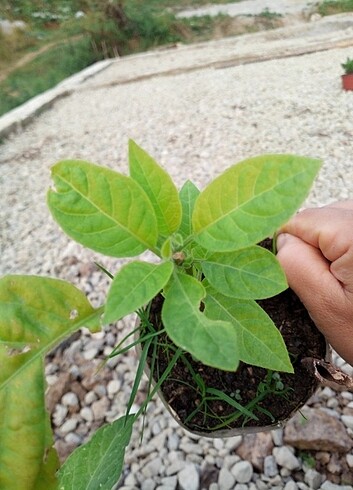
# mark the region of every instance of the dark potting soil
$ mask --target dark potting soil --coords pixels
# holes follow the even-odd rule
[[[319,332],[299,299],[292,290],[288,289],[277,296],[257,302],[271,318],[283,336],[294,368],[294,374],[279,373],[280,379],[284,386],[284,390],[274,390],[258,403],[252,412],[259,420],[246,420],[242,416],[228,424],[224,429],[233,428],[248,427],[261,427],[285,420],[295,411],[303,405],[318,387],[318,381],[301,363],[302,358],[311,357],[324,360],[326,352],[326,343],[323,335]],[[247,406],[259,393],[259,385],[268,379],[268,370],[243,363],[242,362],[236,372],[229,372],[206,366],[192,358],[189,354],[185,354],[186,361],[180,358],[161,388],[163,396],[186,427],[193,431],[211,432],[219,427],[221,416],[224,420],[232,417],[236,410],[228,403],[221,400],[208,401],[207,413],[203,410],[197,411],[202,399],[201,392],[187,366],[189,362],[194,372],[202,378],[206,387],[220,390],[227,395],[234,398],[243,406]],[[162,347],[158,350],[153,379],[158,379],[157,373],[163,373],[167,367],[171,357],[171,352]],[[163,302],[162,295],[153,300],[150,311],[150,320],[156,329],[161,329],[161,310]],[[170,342],[169,338],[158,336],[159,343]],[[196,411],[193,417],[185,423],[185,419]]]

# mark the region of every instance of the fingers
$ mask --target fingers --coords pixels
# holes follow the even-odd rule
[[[279,235],[277,239],[277,258],[285,271],[289,285],[298,295],[309,310],[311,305],[315,305],[321,310],[325,308],[325,303],[334,295],[341,294],[341,285],[331,273],[330,268],[330,263],[321,253],[317,248],[290,234],[285,233]],[[313,291],[317,292],[313,296]]]
[[[315,323],[336,351],[349,362],[353,363],[353,296],[348,297],[343,287],[331,272],[330,263],[317,248],[303,241],[299,238],[288,234],[283,234],[278,237],[277,244],[278,252],[277,257],[285,271],[289,285],[300,298]]]
[[[303,241],[319,250],[324,257],[331,263],[330,269],[335,278],[342,283],[347,291],[353,294],[353,201],[347,201],[344,203],[338,203],[334,205],[322,208],[312,209],[308,209],[293,217],[280,231],[280,233],[285,232],[297,237]]]

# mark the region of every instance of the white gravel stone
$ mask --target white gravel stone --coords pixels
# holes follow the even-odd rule
[[[220,490],[220,488],[218,484],[214,482],[210,484],[209,489],[210,490]]]
[[[176,490],[178,482],[178,479],[176,475],[175,476],[165,477],[161,479],[161,482],[164,487],[169,489],[170,490]]]
[[[219,451],[223,449],[224,447],[224,441],[222,439],[218,438],[217,438],[213,440],[213,444],[216,450]]]
[[[75,406],[79,404],[79,400],[77,394],[72,392],[68,392],[64,394],[61,400],[61,403],[66,406],[68,407],[73,406]]]
[[[321,486],[320,490],[352,490],[352,486],[350,485],[341,485],[335,484],[327,480],[321,485]]]
[[[90,391],[88,392],[87,392],[84,398],[84,402],[86,405],[90,405],[95,401],[97,400],[97,396],[95,392],[94,391]]]
[[[121,381],[117,379],[112,379],[114,380],[109,381],[107,387],[107,389],[108,397],[111,398],[121,389]]]
[[[79,435],[72,432],[69,432],[69,433],[65,435],[64,439],[66,443],[74,445],[77,445],[81,443],[82,442],[82,438]]]
[[[246,484],[241,484],[239,483],[235,485],[234,490],[249,490],[249,486]]]
[[[298,488],[297,484],[293,481],[289,481],[285,484],[284,489],[285,490],[297,490]]]
[[[168,436],[168,443],[167,441],[169,451],[177,450],[179,448],[180,438],[177,433],[173,433]]]
[[[274,456],[273,455],[269,455],[264,458],[264,474],[269,477],[272,477],[278,474],[278,468],[276,460]]]
[[[156,458],[144,465],[141,470],[143,475],[147,478],[151,478],[155,476],[160,474],[162,472],[163,464],[161,458]]]
[[[350,429],[353,429],[353,416],[349,415],[342,415],[341,418],[342,421],[345,426]]]
[[[283,443],[283,429],[281,428],[282,429],[272,430],[271,433],[273,441],[276,446],[281,446]]]
[[[155,490],[156,486],[156,485],[155,481],[151,478],[146,478],[148,479],[144,479],[141,484],[141,490]]]
[[[125,479],[124,484],[130,486],[137,486],[138,484],[138,483],[135,477],[131,472]]]
[[[300,468],[300,463],[299,461],[288,446],[281,446],[283,447],[273,449],[273,454],[275,458],[278,465],[286,468],[290,470],[294,470]]]
[[[203,454],[203,450],[201,446],[198,444],[197,444],[190,442],[182,442],[180,445],[180,449],[184,451],[187,454],[191,453],[194,454],[201,455]]]
[[[218,483],[220,490],[229,490],[234,487],[235,482],[235,478],[233,474],[226,468],[221,468],[218,478]]]
[[[58,426],[62,425],[67,415],[68,411],[68,407],[61,404],[57,404],[55,408],[55,410],[53,414],[53,419],[54,425],[58,427]]]
[[[225,440],[225,446],[230,452],[233,451],[239,447],[242,441],[242,436],[235,436]]]
[[[239,483],[249,483],[253,475],[253,468],[250,462],[246,461],[241,461],[237,463],[231,468],[231,472],[235,478],[235,480]]]
[[[93,412],[91,408],[86,406],[87,407],[83,407],[80,411],[80,414],[83,419],[88,422],[92,422],[94,420],[94,416]]]
[[[78,420],[74,418],[69,418],[71,419],[66,420],[62,426],[60,427],[60,431],[65,434],[71,432],[73,432],[76,428],[78,424]]]
[[[323,479],[321,474],[315,470],[313,469],[309,469],[305,474],[304,478],[305,484],[306,482],[310,489],[316,490],[321,486],[322,480]]]
[[[198,471],[194,464],[188,464],[177,474],[180,490],[199,490],[199,480],[200,480]]]
[[[96,421],[104,419],[109,407],[109,401],[107,397],[104,397],[100,399],[93,402],[91,406],[91,409],[93,413],[94,419]]]
[[[346,456],[346,460],[349,467],[352,468],[353,468],[353,454],[347,454]]]
[[[85,360],[89,361],[92,360],[97,357],[98,353],[99,350],[96,348],[92,348],[87,350],[86,349],[83,353],[83,356]]]

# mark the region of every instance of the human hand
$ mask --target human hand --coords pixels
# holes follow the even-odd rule
[[[340,356],[353,365],[353,200],[333,204],[320,208],[306,209],[295,216],[280,230],[277,240],[277,257],[286,274],[289,285],[299,297],[305,306],[316,325]]]

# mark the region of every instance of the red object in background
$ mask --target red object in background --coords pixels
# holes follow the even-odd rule
[[[353,74],[344,74],[346,75],[342,75],[342,86],[344,90],[353,90]]]

